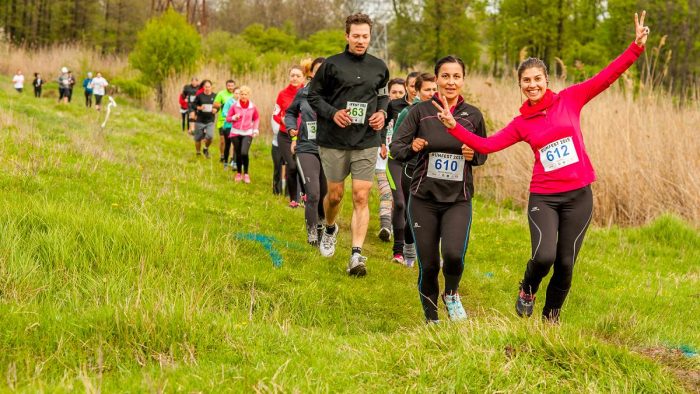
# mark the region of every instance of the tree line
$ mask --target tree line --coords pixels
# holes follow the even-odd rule
[[[700,14],[700,0],[391,0],[392,13],[388,26],[389,59],[405,70],[421,62],[428,64],[447,54],[456,54],[463,58],[471,70],[501,76],[510,73],[524,56],[539,56],[549,65],[553,74],[575,81],[588,77],[618,54],[633,39],[632,14],[645,8],[649,15],[648,22],[652,29],[647,62],[640,62],[637,71],[644,83],[664,86],[678,94],[688,94],[691,88],[697,88],[700,74],[700,24],[694,22]],[[138,33],[150,19],[170,8],[181,14],[204,38],[204,54],[219,62],[229,61],[231,69],[265,67],[292,51],[317,53],[312,46],[331,47],[342,37],[344,15],[361,7],[370,14],[378,2],[346,0],[5,0],[0,8],[0,23],[5,39],[17,45],[39,47],[62,43],[85,43],[105,53],[127,53],[132,50]],[[250,64],[239,65],[248,58]]]

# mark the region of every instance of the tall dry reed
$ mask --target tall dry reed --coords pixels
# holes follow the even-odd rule
[[[596,171],[597,179],[594,185],[595,222],[602,225],[620,224],[631,225],[644,223],[663,213],[673,213],[700,225],[700,139],[695,137],[694,129],[700,120],[700,109],[697,105],[678,107],[671,98],[658,91],[652,95],[642,94],[636,98],[614,85],[590,102],[581,113],[581,125],[587,150]],[[525,206],[534,158],[534,154],[524,142],[504,151],[492,154],[485,166],[477,170],[479,190],[500,201],[509,200],[520,206]],[[493,80],[478,76],[469,76],[465,85],[487,117],[491,119],[494,127],[487,131],[491,134],[517,116],[522,101],[516,79]],[[556,91],[564,87],[560,83],[552,87]]]
[[[91,49],[79,45],[69,44],[31,50],[21,47],[16,47],[0,42],[0,73],[13,75],[19,68],[30,82],[34,72],[40,73],[45,80],[52,80],[57,78],[62,67],[66,67],[74,73],[79,78],[89,71],[95,72],[100,71],[108,78],[122,75],[127,69],[128,62],[126,57],[114,55],[102,55]]]
[[[694,135],[695,125],[700,124],[700,109],[697,102],[681,107],[674,105],[674,100],[658,90],[643,91],[640,97],[634,98],[615,85],[589,103],[582,113],[582,128],[587,149],[597,173],[597,182],[593,185],[595,202],[595,222],[601,225],[619,224],[632,225],[644,223],[663,213],[673,213],[700,225],[700,141]],[[27,74],[40,71],[48,78],[55,76],[63,65],[78,72],[101,70],[109,76],[134,77],[125,57],[101,56],[80,46],[62,46],[34,51],[13,48],[0,43],[0,73],[9,75],[19,68]],[[215,90],[223,89],[226,79],[233,78],[240,85],[249,85],[252,89],[252,101],[258,106],[261,116],[260,130],[263,137],[270,139],[270,118],[278,91],[286,86],[288,65],[254,74],[232,75],[220,66],[204,65],[196,73],[170,78],[166,83],[164,112],[177,117],[179,112],[178,95],[192,75],[213,81]],[[534,157],[529,147],[522,143],[501,152],[492,154],[486,165],[477,170],[477,192],[501,202],[509,202],[521,207],[525,206]],[[489,135],[516,116],[522,101],[515,77],[496,80],[476,75],[469,75],[464,88],[490,121]],[[156,110],[155,100],[151,97],[143,104],[148,110]],[[554,91],[564,88],[561,82],[554,82]]]

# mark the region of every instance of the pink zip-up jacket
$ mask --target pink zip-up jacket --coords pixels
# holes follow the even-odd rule
[[[548,90],[541,102],[532,107],[527,100],[520,109],[521,115],[517,116],[504,128],[491,136],[485,138],[468,131],[458,123],[449,133],[479,153],[486,154],[502,150],[522,140],[529,144],[535,156],[530,192],[540,194],[550,194],[566,192],[584,187],[596,180],[595,172],[586,151],[580,125],[580,112],[584,105],[611,85],[638,59],[644,49],[633,42],[623,53],[598,74],[586,81],[569,87],[556,94]]]
[[[259,132],[259,114],[256,107],[252,101],[248,101],[247,105],[243,106],[240,101],[236,101],[230,108],[225,120],[233,125],[232,126],[229,136],[231,137],[236,136],[256,136]],[[234,115],[239,115],[238,119],[234,121],[233,118]]]

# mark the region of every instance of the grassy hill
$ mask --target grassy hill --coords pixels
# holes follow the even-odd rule
[[[573,286],[558,327],[516,317],[513,308],[517,287],[530,251],[525,215],[480,199],[475,201],[472,234],[461,290],[470,318],[466,323],[425,326],[416,289],[417,270],[390,264],[390,247],[371,235],[365,247],[369,260],[367,278],[351,279],[344,272],[349,249],[350,202],[344,203],[338,249],[335,258],[324,259],[304,243],[303,210],[289,210],[284,199],[270,195],[271,163],[268,146],[261,139],[254,143],[251,160],[252,185],[235,184],[216,160],[194,158],[192,143],[179,129],[179,120],[120,104],[103,131],[97,113],[82,107],[79,94],[70,106],[15,93],[5,82],[0,85],[0,361],[1,391],[206,392],[516,392],[699,392],[700,383],[700,249],[700,232],[674,217],[662,217],[642,228],[591,228],[577,263]],[[283,259],[277,268],[263,244],[250,235],[261,236]],[[370,233],[378,232],[374,195]]]

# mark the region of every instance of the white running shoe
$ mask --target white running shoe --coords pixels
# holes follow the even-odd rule
[[[335,226],[335,230],[333,234],[328,234],[325,230],[323,231],[319,247],[320,252],[322,256],[327,257],[332,257],[335,252],[335,248],[337,240],[337,235],[339,231],[337,223]]]
[[[367,258],[357,253],[353,253],[350,259],[348,264],[347,271],[348,275],[361,277],[366,275],[366,264]]]
[[[465,311],[461,302],[459,294],[456,293],[451,295],[443,294],[443,300],[447,308],[448,316],[451,321],[459,321],[467,319],[467,315]]]

